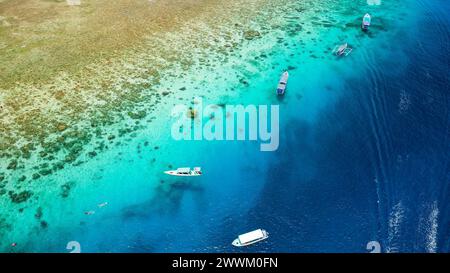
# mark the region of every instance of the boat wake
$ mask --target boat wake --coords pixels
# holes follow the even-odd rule
[[[398,110],[400,114],[403,114],[407,112],[411,105],[411,101],[410,94],[408,93],[404,90],[403,89],[400,93],[400,100],[398,106],[399,110]]]
[[[391,253],[399,252],[399,248],[398,241],[400,237],[401,233],[401,226],[403,222],[404,218],[405,210],[403,205],[401,201],[395,205],[392,210],[389,216],[388,229],[388,245],[386,248],[386,252]]]
[[[437,250],[437,245],[438,225],[439,209],[436,201],[431,204],[431,205],[427,207],[423,216],[419,224],[419,233],[424,236],[425,251],[429,253],[435,253]]]

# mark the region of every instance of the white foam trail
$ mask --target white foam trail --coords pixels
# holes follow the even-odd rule
[[[386,248],[386,252],[398,252],[398,247],[395,242],[398,237],[399,237],[401,229],[401,225],[403,221],[404,217],[404,208],[401,202],[401,201],[395,205],[392,210],[389,217],[388,230],[388,247]]]
[[[437,242],[438,222],[439,210],[437,205],[437,201],[435,201],[431,207],[431,210],[428,219],[428,224],[426,230],[425,228],[426,234],[426,248],[427,252],[431,253],[435,253],[437,249]]]

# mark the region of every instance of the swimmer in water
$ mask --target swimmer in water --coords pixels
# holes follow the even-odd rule
[[[95,211],[87,211],[85,212],[84,213],[84,214],[89,215],[91,215],[95,213]]]
[[[13,247],[17,246],[17,243],[13,242],[11,245],[11,247]]]
[[[107,204],[108,206],[108,202],[106,202],[99,204],[98,207],[101,208],[106,206]]]

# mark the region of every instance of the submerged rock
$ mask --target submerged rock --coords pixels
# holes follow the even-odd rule
[[[76,160],[76,156],[73,154],[68,154],[67,156],[66,154],[64,161],[68,163],[74,162]]]
[[[131,117],[129,118],[135,119],[139,119],[146,118],[144,117],[148,114],[145,111],[141,110],[136,113],[132,112],[128,112],[128,115]]]
[[[66,130],[68,126],[64,123],[59,123],[57,126],[58,131],[59,131],[61,132]]]
[[[56,162],[53,166],[53,170],[59,170],[64,168],[64,163],[60,162]]]
[[[33,194],[32,192],[28,191],[23,191],[19,193],[15,193],[11,191],[9,191],[9,195],[12,202],[15,203],[21,203],[27,201]]]
[[[247,40],[251,40],[261,37],[261,36],[260,32],[259,32],[255,30],[246,30],[248,31],[244,31],[244,38]]]
[[[39,220],[40,219],[41,219],[43,214],[42,209],[41,207],[38,207],[34,216],[35,216],[35,218]]]
[[[33,179],[35,180],[39,178],[40,178],[40,174],[36,173],[35,172],[32,176]]]
[[[247,80],[241,78],[239,81],[241,83],[245,85],[245,86],[249,86],[249,84]]]
[[[65,95],[66,94],[62,91],[56,91],[54,95],[56,99],[61,100]]]
[[[44,176],[48,175],[52,173],[52,170],[48,169],[43,169],[39,171],[40,175]]]
[[[61,186],[61,194],[62,198],[67,198],[69,196],[71,188],[72,188],[73,184],[73,182],[69,182],[64,184]]]
[[[48,227],[48,223],[45,221],[41,221],[40,226],[42,227],[40,228],[46,229]]]
[[[21,146],[22,157],[26,159],[29,159],[31,157],[30,146],[26,145],[22,147]]]
[[[18,164],[17,160],[13,160],[8,164],[7,169],[10,170],[15,170],[17,168],[17,164]]]

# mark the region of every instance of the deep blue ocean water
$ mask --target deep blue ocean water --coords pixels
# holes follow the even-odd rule
[[[402,43],[403,54],[407,60],[404,64],[397,59],[380,62],[372,59],[369,68],[345,83],[345,93],[332,108],[323,110],[313,126],[294,120],[287,122],[283,129],[286,136],[265,177],[266,184],[253,208],[249,211],[247,221],[242,224],[243,230],[253,228],[255,221],[274,233],[264,246],[266,251],[337,252],[365,252],[366,242],[373,240],[379,241],[383,251],[426,252],[433,244],[433,221],[437,228],[436,240],[437,252],[448,252],[450,245],[450,186],[450,95],[450,76],[449,3],[442,1],[421,1],[421,7],[426,15],[419,22],[415,38],[399,38],[395,43]],[[433,212],[440,215],[433,220]],[[400,73],[398,65],[405,66]]]
[[[396,66],[404,64],[395,59],[383,62],[374,61],[370,68],[345,83],[345,95],[341,97],[334,107],[323,111],[314,126],[290,120],[283,133],[288,136],[271,164],[273,170],[265,176],[265,186],[254,207],[248,214],[248,220],[243,226],[249,229],[256,220],[269,230],[275,231],[265,246],[267,251],[336,252],[365,252],[366,242],[373,240],[379,241],[383,251],[420,252],[428,251],[432,240],[433,211],[438,210],[436,242],[438,252],[448,252],[450,245],[450,186],[450,110],[449,82],[450,78],[449,3],[442,1],[420,1],[426,17],[419,21],[415,38],[398,39],[407,60],[404,70],[399,73]],[[316,169],[312,175],[308,169]],[[273,216],[267,218],[267,210]]]

